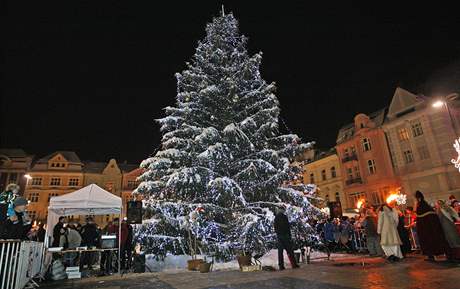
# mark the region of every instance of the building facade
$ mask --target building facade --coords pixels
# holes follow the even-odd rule
[[[369,115],[361,114],[356,115],[352,124],[349,124],[341,128],[338,135],[336,148],[340,164],[343,183],[344,193],[346,197],[346,209],[350,210],[356,208],[357,201],[361,199],[366,200],[369,204],[376,205],[384,203],[388,195],[398,190],[400,183],[394,172],[384,132],[382,128],[385,119],[386,109],[384,109]]]
[[[416,189],[422,191],[429,202],[433,202],[438,199],[446,199],[452,194],[460,199],[460,174],[450,161],[457,155],[452,143],[460,136],[460,100],[456,94],[439,99],[418,96],[401,88],[397,88],[390,105],[387,120],[383,126],[388,143],[395,172],[401,179],[403,191],[413,200]]]
[[[83,164],[75,152],[68,151],[57,151],[35,162],[28,173],[31,178],[28,182],[25,191],[25,196],[29,201],[28,212],[33,219],[43,221],[47,219],[47,210],[49,203],[51,197],[63,195],[82,188],[84,183]]]
[[[34,156],[27,154],[23,149],[0,149],[0,191],[4,191],[8,184],[13,183],[17,184],[21,187],[20,194],[23,194],[28,180],[25,176],[30,167]]]
[[[318,195],[325,200],[325,203],[332,202],[339,202],[343,208],[347,205],[347,200],[343,188],[342,173],[340,169],[340,162],[335,150],[325,153],[317,153],[315,157],[308,163],[304,164],[303,171],[304,184],[315,184],[317,187]]]

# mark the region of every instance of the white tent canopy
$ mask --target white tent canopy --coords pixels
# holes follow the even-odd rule
[[[50,198],[50,203],[48,209],[46,241],[51,237],[52,239],[52,232],[55,224],[57,223],[60,216],[79,215],[95,215],[118,214],[121,216],[122,210],[122,199],[105,190],[95,184],[91,184],[74,192],[60,196]]]

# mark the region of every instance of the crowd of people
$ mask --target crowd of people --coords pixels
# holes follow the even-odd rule
[[[117,248],[120,243],[120,264],[122,270],[130,270],[132,263],[132,253],[134,249],[133,238],[133,230],[131,225],[127,223],[126,218],[122,220],[120,227],[119,226],[120,218],[116,218],[108,223],[104,228],[100,228],[95,222],[93,217],[87,217],[84,226],[74,220],[67,221],[65,217],[60,217],[58,222],[53,229],[53,238],[52,247],[61,247],[65,250],[77,249],[79,247],[85,247],[89,249],[101,248],[102,235],[111,235],[116,236],[116,241],[113,248]],[[117,271],[118,253],[109,250],[100,252],[100,256],[97,252],[82,252],[79,262],[81,270],[86,267],[89,270],[93,270],[95,265],[99,259],[101,274],[111,274]],[[79,254],[75,252],[64,253],[64,264],[67,266],[74,266],[78,260]]]
[[[460,258],[460,233],[454,222],[460,221],[460,204],[454,196],[450,196],[448,201],[438,200],[433,208],[426,202],[422,192],[417,191],[415,195],[416,199],[416,208],[403,205],[397,205],[396,201],[378,206],[371,206],[364,204],[359,210],[359,214],[354,217],[331,218],[316,226],[324,242],[330,251],[346,251],[350,253],[367,251],[370,256],[380,256],[385,257],[391,262],[401,261],[409,252],[420,252],[427,257],[427,261],[435,261],[435,256],[445,255],[448,261],[458,262]]]

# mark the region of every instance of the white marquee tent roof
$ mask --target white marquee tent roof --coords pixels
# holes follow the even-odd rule
[[[52,197],[50,200],[50,204],[48,208],[47,229],[47,236],[53,233],[51,233],[60,216],[79,215],[96,215],[117,214],[121,214],[122,208],[122,199],[105,190],[95,184],[91,184],[76,191],[62,196]]]

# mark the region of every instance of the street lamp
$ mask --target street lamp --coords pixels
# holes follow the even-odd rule
[[[26,182],[26,188],[28,185],[29,180],[33,179],[31,178],[33,177],[29,174],[25,174],[24,177],[25,177],[27,181]]]
[[[458,134],[458,131],[456,123],[451,114],[448,102],[450,100],[456,99],[459,95],[455,93],[451,94],[441,98],[439,98],[432,103],[432,107],[438,109],[444,106],[448,114],[453,129],[456,134]]]

